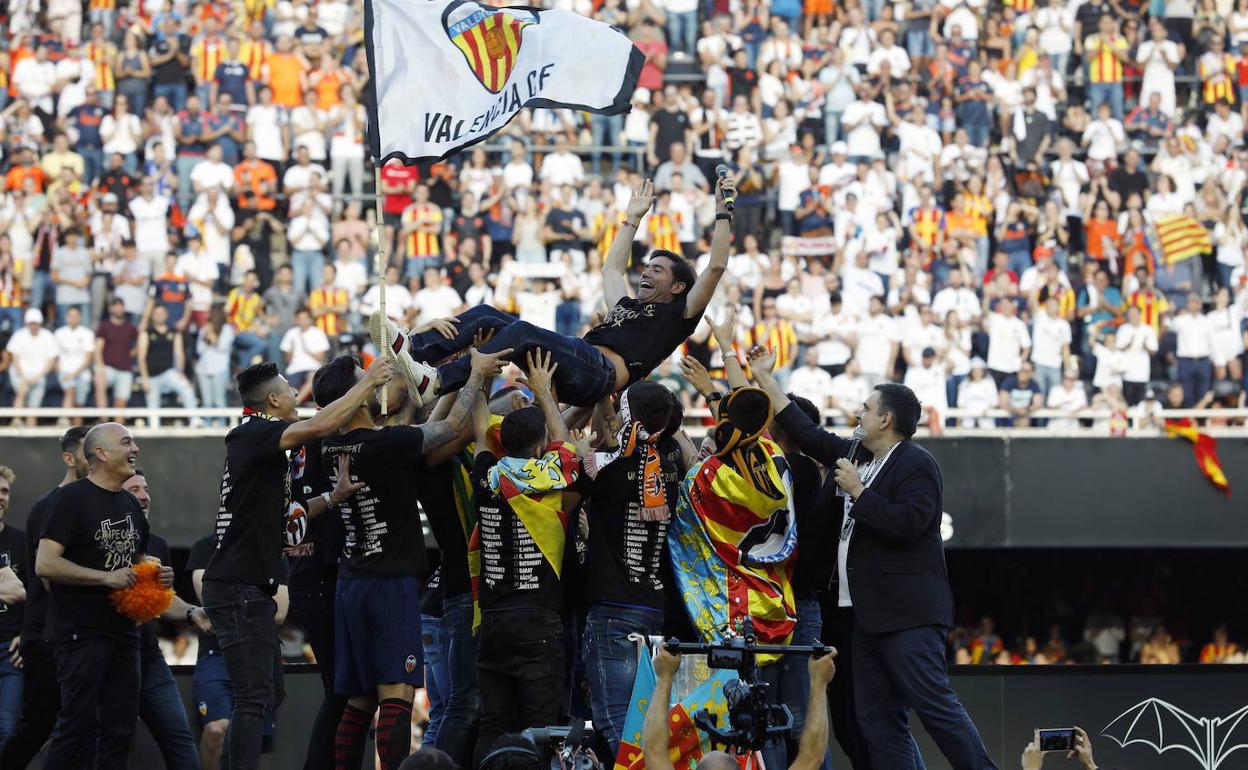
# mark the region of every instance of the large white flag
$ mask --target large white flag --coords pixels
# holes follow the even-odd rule
[[[410,161],[442,159],[499,131],[524,107],[564,107],[606,114],[626,112],[645,58],[624,34],[608,25],[568,11],[521,8],[496,8],[470,0],[366,0],[365,39],[375,99],[369,127],[374,157]]]

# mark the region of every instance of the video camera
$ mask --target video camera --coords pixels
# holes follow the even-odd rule
[[[673,637],[663,644],[672,653],[706,654],[708,668],[734,670],[740,674],[739,678],[724,684],[724,694],[728,708],[729,725],[724,729],[719,728],[717,716],[704,709],[694,715],[695,726],[711,737],[712,744],[730,749],[739,755],[762,749],[767,745],[783,739],[792,732],[793,716],[787,705],[770,705],[767,695],[771,685],[759,679],[755,657],[760,654],[797,655],[820,657],[831,652],[831,648],[824,645],[800,646],[758,644],[751,620],[747,617],[743,622],[741,634],[716,644],[683,643]]]
[[[575,719],[571,725],[524,729],[522,735],[532,741],[536,747],[542,764],[554,770],[603,770],[602,764],[591,751],[596,739],[594,731],[586,728],[584,722]]]

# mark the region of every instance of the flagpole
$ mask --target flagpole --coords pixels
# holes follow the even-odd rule
[[[375,222],[377,239],[376,270],[378,279],[379,301],[379,308],[383,319],[388,323],[388,317],[386,311],[386,274],[388,266],[388,258],[386,250],[383,214],[383,196],[381,182],[381,163],[374,159],[375,189]],[[387,386],[384,382],[381,387],[380,398],[380,412],[383,417],[388,415],[388,401]],[[378,351],[383,355],[388,355],[391,359],[395,358],[393,345],[387,345],[385,351]]]

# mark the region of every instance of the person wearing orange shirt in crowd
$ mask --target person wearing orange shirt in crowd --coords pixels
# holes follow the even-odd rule
[[[44,193],[44,187],[48,180],[48,176],[38,162],[33,149],[29,147],[22,147],[17,152],[13,164],[5,176],[5,189],[10,192],[23,189],[26,179],[32,179],[35,187],[33,192]]]
[[[442,229],[443,215],[439,207],[429,201],[429,188],[424,184],[415,186],[413,202],[402,213],[402,233],[406,246],[406,269],[405,274],[409,277],[423,275],[425,269],[432,267],[437,268],[441,266],[440,234]]]
[[[340,89],[345,84],[354,84],[354,78],[351,71],[343,67],[335,56],[327,52],[322,54],[318,67],[308,73],[307,80],[309,86],[316,92],[316,106],[318,110],[329,111],[341,104]]]
[[[259,276],[255,270],[249,270],[244,276],[242,284],[230,290],[226,302],[225,309],[227,320],[236,332],[234,347],[242,367],[249,366],[256,356],[263,356],[269,347],[265,336],[267,332],[260,317],[263,305],[261,296],[258,292]]]
[[[1205,105],[1211,106],[1220,101],[1230,104],[1235,104],[1236,78],[1236,65],[1235,58],[1224,50],[1224,42],[1221,36],[1215,34],[1210,41],[1210,49],[1202,55],[1198,61],[1198,72],[1202,85],[1202,98]]]
[[[226,58],[226,40],[221,34],[221,20],[214,15],[208,15],[204,20],[202,33],[191,46],[192,72],[194,77],[196,92],[200,97],[201,104],[212,104],[211,91],[218,65]]]
[[[337,272],[335,265],[329,262],[323,269],[321,286],[309,293],[308,308],[313,316],[315,326],[325,333],[333,347],[336,343],[337,336],[347,331],[346,317],[349,307],[349,296],[346,290],[336,286]]]
[[[1162,317],[1171,310],[1171,306],[1164,293],[1155,289],[1155,276],[1144,267],[1136,267],[1135,274],[1139,288],[1130,295],[1127,303],[1128,307],[1134,307],[1140,310],[1141,320],[1144,324],[1152,326],[1155,333],[1160,337],[1162,331],[1161,324]]]
[[[413,193],[420,179],[419,169],[415,166],[405,166],[399,161],[392,159],[381,168],[381,190],[384,195],[382,211],[385,228],[386,252],[392,260],[397,256],[396,252],[395,233],[400,224],[402,214],[412,202]]]
[[[1224,622],[1214,628],[1212,641],[1202,648],[1199,661],[1202,664],[1216,664],[1234,662],[1231,658],[1241,657],[1242,651],[1239,645],[1230,641],[1228,627]]]
[[[932,202],[932,193],[929,187],[922,187],[919,192],[920,198],[919,205],[910,211],[908,218],[910,222],[908,228],[911,241],[911,247],[926,251],[940,248],[943,243],[945,230],[945,212]]]
[[[1119,235],[1117,221],[1111,214],[1107,203],[1103,200],[1097,200],[1091,217],[1086,220],[1085,229],[1085,245],[1088,258],[1099,262],[1113,274],[1118,274],[1121,268],[1118,262]]]
[[[235,184],[238,194],[239,221],[244,221],[260,211],[272,211],[276,206],[276,199],[272,196],[278,187],[276,173],[271,164],[257,157],[255,143],[249,141],[243,145],[243,161],[234,168]]]
[[[294,49],[295,40],[291,37],[283,35],[277,39],[277,49],[268,56],[264,81],[272,89],[274,102],[278,105],[291,110],[303,104],[303,94],[306,88],[308,66],[305,60]]]
[[[654,210],[650,214],[646,234],[649,247],[655,250],[666,250],[679,254],[683,253],[679,239],[679,230],[675,217],[669,210],[670,199],[671,195],[669,191],[663,191],[658,194]]]

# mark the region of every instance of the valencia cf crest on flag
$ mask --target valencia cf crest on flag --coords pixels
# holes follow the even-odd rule
[[[443,25],[452,41],[461,52],[480,83],[492,94],[500,93],[507,82],[515,66],[522,42],[524,29],[539,22],[539,16],[529,11],[495,9],[482,6],[469,0],[449,4],[443,13]]]

